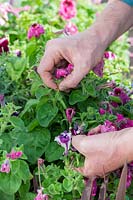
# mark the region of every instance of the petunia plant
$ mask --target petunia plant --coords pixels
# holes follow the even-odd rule
[[[129,60],[127,54],[128,49],[127,34],[113,43],[105,52],[102,59],[86,77],[81,82],[76,89],[72,90],[68,93],[51,90],[44,85],[37,72],[37,67],[45,50],[45,46],[48,40],[58,37],[68,37],[89,27],[98,16],[97,11],[102,10],[105,5],[95,5],[87,1],[65,0],[58,1],[56,0],[47,1],[39,0],[21,0],[18,6],[15,0],[7,4],[4,3],[0,4],[0,23],[1,27],[0,34],[0,197],[4,200],[62,200],[80,200],[84,189],[89,180],[74,170],[75,167],[82,166],[84,159],[71,144],[71,139],[73,135],[83,134],[89,137],[94,134],[99,134],[113,131],[117,131],[129,127],[133,127],[133,108],[132,90],[130,80],[122,78],[124,72],[128,73]],[[121,168],[109,175],[106,198],[114,200],[121,172]],[[53,78],[57,83],[70,74],[75,67],[71,64],[67,63],[60,66],[53,72]],[[128,164],[127,185],[127,199],[132,197],[132,189],[133,163]],[[91,195],[91,199],[98,199],[101,179],[97,179],[93,180]],[[99,3],[99,1],[93,3]]]

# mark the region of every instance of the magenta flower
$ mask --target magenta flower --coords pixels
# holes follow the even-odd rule
[[[68,153],[69,147],[70,149],[71,139],[71,133],[66,131],[64,131],[64,132],[59,135],[60,136],[55,137],[55,140],[53,141],[55,141],[60,145],[65,148],[64,156],[65,155],[69,154]]]
[[[101,133],[110,132],[117,131],[116,127],[114,125],[111,121],[107,120],[103,123],[105,124],[100,126],[101,132]]]
[[[68,75],[73,71],[74,67],[72,64],[68,64],[67,69],[66,67],[67,75]]]
[[[40,36],[40,35],[44,34],[45,31],[44,30],[43,26],[39,24],[35,23],[32,25],[31,26],[28,31],[27,37],[29,38],[27,39],[31,39],[33,37],[39,38]]]
[[[5,173],[9,173],[10,171],[10,163],[8,159],[6,160],[5,161],[1,166],[0,171],[0,172]]]
[[[103,72],[104,64],[104,60],[103,59],[92,69],[95,74],[100,77],[103,77]]]
[[[73,35],[77,33],[78,31],[78,29],[76,25],[70,22],[65,26],[64,31],[64,33],[68,35]]]
[[[4,94],[0,94],[0,104],[1,106],[5,106]]]
[[[127,188],[131,185],[132,179],[132,173],[129,167],[128,170],[127,177],[126,188]]]
[[[60,6],[59,14],[64,20],[68,20],[76,16],[77,11],[76,10],[76,4],[74,0],[62,0]]]
[[[37,194],[38,193],[34,200],[48,200],[49,199],[47,194],[44,194],[42,193],[43,189],[42,187],[41,189],[37,190]]]
[[[68,73],[65,68],[59,68],[61,69],[57,69],[55,72],[55,78],[58,79],[66,77],[68,74]]]
[[[100,108],[99,111],[100,115],[104,115],[106,112],[107,111],[102,108]]]
[[[13,160],[17,159],[21,157],[23,153],[22,151],[16,151],[12,150],[11,153],[10,153],[6,155],[8,159],[9,158]]]
[[[109,60],[113,60],[117,57],[116,56],[113,52],[109,51],[108,51],[104,53],[104,58]]]
[[[96,196],[97,190],[97,184],[96,179],[94,179],[92,187],[91,196]]]
[[[126,118],[121,114],[117,114],[117,118],[116,122],[115,122],[118,128],[118,130],[120,130],[126,128],[133,127],[133,120]]]
[[[73,122],[72,121],[72,119],[75,114],[75,110],[72,108],[67,108],[66,111],[66,116],[69,123]]]
[[[114,89],[112,95],[115,96],[119,97],[121,100],[122,104],[125,104],[130,101],[130,98],[129,97],[122,88],[118,87],[117,87],[115,88]]]
[[[0,38],[0,54],[1,56],[2,52],[8,52],[9,50],[8,44],[8,40],[5,38]]]

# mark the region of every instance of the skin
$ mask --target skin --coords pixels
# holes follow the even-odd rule
[[[133,25],[133,8],[124,3],[120,1],[115,0],[108,3],[106,7],[98,17],[93,25],[88,29],[83,32],[77,34],[73,36],[51,40],[47,43],[44,55],[41,60],[40,64],[38,68],[38,72],[43,81],[45,85],[55,90],[66,91],[77,86],[81,80],[85,77],[94,66],[96,66],[101,59],[106,48],[116,39],[126,31]],[[107,133],[96,135],[90,136],[77,136],[73,137],[72,141],[73,145],[79,152],[85,156],[85,160],[84,167],[76,169],[85,176],[89,177],[96,176],[103,176],[104,173],[107,173],[116,169],[123,165],[125,161],[130,162],[133,158],[133,147],[132,143],[133,139],[133,128],[127,129],[117,132]],[[74,69],[70,75],[69,75],[58,85],[54,82],[52,74],[56,67],[60,66],[66,61],[74,65]],[[126,147],[126,150],[122,147]]]
[[[133,128],[127,128],[120,131],[114,132],[103,133],[101,134],[89,136],[77,135],[79,136],[73,136],[72,141],[73,146],[82,154],[85,156],[85,160],[84,165],[83,167],[75,168],[75,170],[79,172],[86,177],[91,177],[98,176],[102,177],[106,174],[124,165],[125,162],[131,162],[133,159],[133,147],[132,143],[133,139]],[[96,130],[95,128],[93,132],[97,131]]]

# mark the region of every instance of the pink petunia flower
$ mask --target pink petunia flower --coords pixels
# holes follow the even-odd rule
[[[41,189],[37,190],[37,194],[38,193],[34,200],[48,200],[49,199],[47,194],[44,194],[42,193],[43,189],[42,187]]]
[[[71,22],[70,22],[65,26],[64,31],[64,33],[67,35],[73,35],[77,33],[78,31],[78,29],[76,25]]]
[[[45,33],[43,26],[39,24],[35,23],[33,24],[32,24],[28,31],[27,37],[29,38],[27,39],[31,39],[33,37],[39,38],[41,35]]]
[[[66,77],[68,74],[67,70],[64,68],[59,68],[61,69],[57,69],[55,72],[55,78],[58,79]]]
[[[74,0],[62,0],[60,5],[59,14],[64,20],[68,20],[76,16],[77,11],[76,10],[76,4]]]
[[[5,173],[9,173],[10,171],[10,163],[8,159],[6,160],[5,161],[1,166],[0,171],[0,172]]]
[[[130,169],[131,168],[128,168],[127,179],[126,184],[126,188],[127,188],[131,185],[132,179],[132,173]]]
[[[104,115],[106,112],[107,111],[102,108],[100,108],[99,111],[100,115]]]
[[[107,120],[106,120],[103,125],[100,126],[101,132],[101,133],[110,132],[117,131],[117,129],[111,121]]]
[[[16,151],[12,150],[11,153],[10,153],[6,155],[8,159],[9,158],[13,160],[17,159],[21,157],[23,153],[22,151]]]
[[[119,97],[121,100],[123,105],[124,104],[125,104],[130,101],[130,98],[123,89],[124,88],[117,87],[115,88],[114,89],[112,95],[115,96]]]

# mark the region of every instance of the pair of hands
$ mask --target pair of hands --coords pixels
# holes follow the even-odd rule
[[[46,46],[46,50],[38,68],[38,72],[43,80],[44,84],[53,89],[58,89],[62,91],[66,91],[71,88],[75,88],[78,84],[91,69],[100,61],[102,57],[105,50],[105,46],[103,46],[100,40],[94,32],[90,30],[86,30],[85,32],[76,34],[76,35],[63,38],[55,39],[48,42]],[[74,136],[72,140],[73,145],[79,152],[85,156],[85,162],[83,167],[75,169],[82,174],[87,177],[101,176],[122,166],[128,158],[128,150],[126,154],[123,147],[124,143],[124,138],[122,133],[128,130],[124,130],[116,132],[99,134],[100,135],[86,136]],[[69,75],[57,86],[53,79],[52,75],[56,66],[65,60],[74,65],[74,69],[70,75]],[[128,140],[127,143],[128,146]]]

